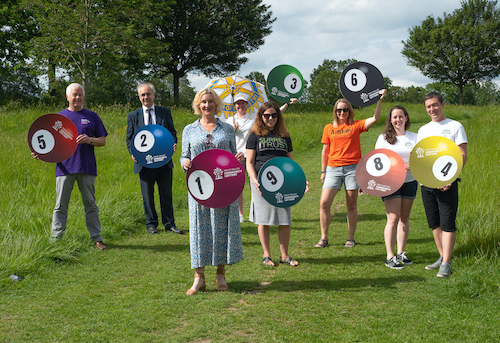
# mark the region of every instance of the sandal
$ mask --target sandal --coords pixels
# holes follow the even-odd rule
[[[294,267],[298,266],[298,262],[289,256],[283,260],[280,259],[279,263],[282,263],[287,264],[293,267]],[[297,264],[292,264],[292,262],[297,262]]]
[[[355,246],[355,240],[352,240],[348,239],[344,246],[344,247],[349,248],[351,248]]]
[[[324,248],[328,246],[329,244],[329,240],[327,239],[320,239],[320,241],[313,246],[319,248]]]
[[[274,262],[272,260],[269,256],[267,256],[262,259],[262,263],[267,266],[275,266]]]
[[[218,287],[218,291],[227,291],[228,289],[228,285],[226,284],[218,284],[217,279],[216,280],[216,286]],[[223,275],[224,277],[225,271],[226,270],[219,268],[217,270],[217,274],[219,275]],[[224,280],[225,282],[225,277]]]
[[[200,283],[197,289],[191,289],[187,290],[186,295],[193,295],[200,291],[205,291],[206,289],[205,277],[204,273],[199,273],[195,272],[195,278],[200,278],[202,281],[201,285]]]

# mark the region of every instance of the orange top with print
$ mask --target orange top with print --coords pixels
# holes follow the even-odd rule
[[[361,158],[360,134],[365,131],[365,120],[355,120],[352,124],[342,124],[334,128],[332,123],[327,124],[324,129],[321,143],[330,145],[329,146],[328,166],[333,167],[347,166],[348,165],[357,164]]]

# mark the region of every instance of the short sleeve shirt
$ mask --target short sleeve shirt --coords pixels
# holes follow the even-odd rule
[[[291,137],[280,137],[272,130],[268,135],[264,136],[260,136],[253,133],[249,135],[246,147],[247,149],[256,150],[255,161],[255,168],[257,175],[259,172],[261,167],[270,159],[276,157],[282,156],[286,156],[288,152],[293,151],[292,146]]]
[[[87,144],[78,144],[77,148],[74,154],[67,159],[61,162],[56,164],[56,176],[60,176],[79,173],[84,173],[97,176],[97,169],[94,151],[94,146]],[[84,108],[80,111],[70,111],[68,108],[58,113],[65,116],[67,116],[75,125],[79,135],[84,134],[90,137],[98,137],[107,136],[108,134],[99,116],[94,112]]]
[[[413,132],[407,131],[404,136],[397,136],[395,144],[390,144],[385,138],[384,134],[380,134],[375,145],[375,149],[388,149],[393,151],[400,155],[405,163],[409,163],[410,154],[413,148],[417,142],[417,134]],[[407,170],[407,174],[406,176],[405,183],[410,182],[415,180],[410,171],[411,170]]]
[[[328,166],[333,167],[337,167],[357,164],[361,158],[360,134],[366,131],[365,126],[365,120],[357,120],[350,124],[342,124],[334,127],[332,123],[327,124],[324,129],[321,143],[330,145],[329,146]]]
[[[468,142],[465,130],[463,126],[460,122],[447,118],[443,120],[438,122],[430,122],[421,127],[418,132],[418,141],[428,137],[435,136],[439,136],[447,138],[453,141],[457,145],[463,144]]]

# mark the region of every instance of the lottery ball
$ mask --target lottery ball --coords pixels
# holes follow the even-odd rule
[[[199,154],[193,159],[191,168],[187,170],[186,181],[188,191],[195,200],[202,205],[213,208],[220,208],[228,206],[238,199],[244,188],[245,178],[243,166],[235,157],[232,153],[221,149],[210,149]]]
[[[61,162],[71,157],[76,150],[78,145],[75,141],[79,134],[76,127],[70,119],[60,114],[47,114],[40,117],[33,122],[28,133],[28,143],[30,148],[33,153],[37,154],[40,159],[46,162],[55,163]]]
[[[175,141],[169,130],[160,125],[146,125],[137,131],[133,136],[131,150],[138,163],[147,168],[157,168],[161,167],[169,162],[174,152],[174,147]]]
[[[390,195],[397,191],[403,184],[406,178],[406,173],[405,164],[400,155],[393,151],[388,149],[375,149],[365,155],[358,163],[356,170],[356,179],[358,184],[363,191],[368,194],[381,197]]]
[[[460,149],[454,142],[447,138],[439,136],[433,136],[420,140],[414,147],[410,155],[410,171],[417,181],[423,185],[430,188],[440,188],[452,183],[457,179],[463,167],[463,158]]]
[[[302,94],[305,83],[301,74],[295,67],[288,65],[279,65],[271,70],[267,79],[267,87],[272,97],[278,101],[288,103],[291,98],[299,98]]]
[[[361,107],[366,107],[376,103],[380,98],[379,91],[385,88],[385,81],[380,71],[372,64],[364,62],[356,62],[344,68],[339,80],[339,87],[342,94],[351,104]]]
[[[306,180],[305,175],[302,169],[296,162],[289,158],[285,157],[275,157],[266,162],[261,168],[259,172],[258,179],[260,186],[260,190],[265,200],[272,205],[278,207],[289,207],[299,202],[303,196],[306,188]]]

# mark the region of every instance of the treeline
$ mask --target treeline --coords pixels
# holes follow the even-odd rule
[[[190,72],[211,76],[236,72],[248,59],[242,55],[253,52],[264,43],[264,38],[271,33],[271,26],[274,21],[269,5],[263,4],[261,0],[192,0],[188,1],[154,0],[138,1],[118,0],[3,0],[0,9],[0,101],[27,100],[38,97],[45,101],[60,101],[64,96],[64,85],[74,81],[81,83],[85,89],[89,100],[103,104],[129,101],[136,96],[135,85],[142,81],[155,81],[164,97],[172,97],[177,104],[183,101],[181,93],[190,89],[185,77]]]
[[[313,70],[310,76],[310,83],[303,95],[300,101],[328,105],[333,105],[337,99],[341,98],[342,94],[339,87],[339,79],[342,72],[346,67],[358,61],[354,59],[350,59],[341,61],[329,60],[325,59],[322,64]],[[385,86],[388,91],[386,101],[404,103],[422,103],[425,94],[431,91],[438,91],[443,95],[447,104],[460,104],[460,95],[459,88],[453,84],[441,82],[430,83],[424,87],[413,86],[407,87],[395,86],[389,77],[384,77],[385,81]],[[484,105],[500,103],[500,87],[494,81],[477,81],[463,87],[463,105]]]

